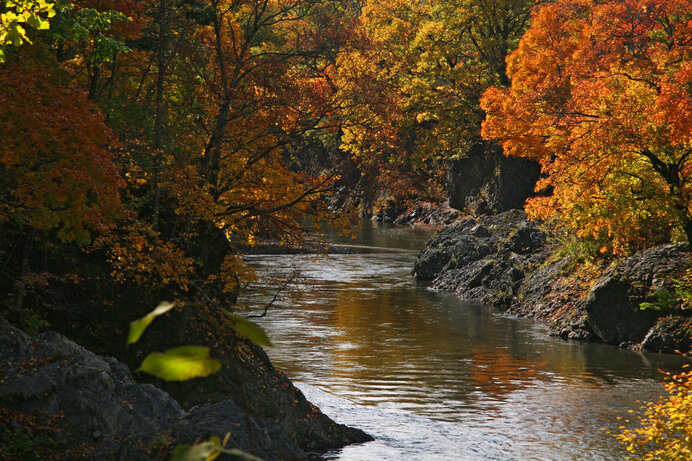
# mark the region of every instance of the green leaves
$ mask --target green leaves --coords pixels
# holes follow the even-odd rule
[[[120,12],[112,10],[104,11],[100,11],[90,8],[81,8],[74,13],[68,26],[71,32],[72,39],[76,41],[84,41],[93,43],[91,52],[87,57],[88,61],[93,64],[100,64],[112,61],[114,55],[119,52],[129,52],[130,48],[120,41],[112,36],[109,32],[113,24],[118,22],[129,21],[130,19]]]
[[[9,46],[17,47],[25,42],[32,43],[28,36],[24,25],[37,30],[43,30],[48,29],[50,25],[48,19],[55,15],[54,4],[43,0],[6,0],[0,14],[0,63],[5,62],[6,50]]]
[[[194,378],[208,376],[220,370],[221,364],[218,360],[211,358],[207,347],[195,346],[183,346],[170,349],[163,353],[151,353],[146,357],[137,371],[145,372],[168,381],[182,381]],[[157,317],[171,310],[177,303],[161,302],[156,308],[144,317],[135,321],[131,322],[127,343],[129,345],[138,341],[146,329],[153,321]]]
[[[171,303],[163,301],[156,308],[144,317],[130,323],[130,328],[127,343],[129,345],[137,342],[145,330],[155,318],[171,310],[175,306],[175,302]]]
[[[209,352],[209,348],[200,346],[182,346],[170,349],[163,353],[152,353],[147,356],[137,370],[151,374],[159,378],[169,381],[183,381],[199,377],[205,377],[215,373],[220,370],[221,364],[218,360],[211,358]]]
[[[211,461],[218,457],[222,453],[233,455],[237,459],[248,461],[262,461],[261,459],[237,449],[228,449],[224,448],[230,435],[228,433],[223,443],[223,445],[218,437],[214,436],[210,437],[209,440],[193,445],[186,445],[182,444],[177,446],[174,450],[171,461]]]
[[[227,311],[223,311],[224,315],[228,318],[237,332],[246,337],[256,345],[273,347],[273,345],[270,341],[264,329],[246,318]]]
[[[217,437],[213,437],[208,441],[193,445],[180,444],[175,447],[171,461],[204,461],[211,460],[213,455],[221,454],[217,450],[219,444],[212,443],[212,439],[218,439]]]
[[[198,346],[182,346],[170,349],[162,353],[157,352],[151,353],[146,357],[137,371],[144,372],[168,381],[183,381],[200,377],[205,377],[220,371],[221,363],[216,359],[212,358],[208,347]],[[273,346],[263,329],[253,322],[243,317],[224,310],[223,313],[236,331],[254,343],[261,346]],[[127,341],[127,345],[135,343],[139,340],[146,329],[157,317],[166,313],[175,307],[175,302],[161,302],[155,309],[145,316],[131,323]],[[204,453],[211,447],[200,444],[192,447],[188,447],[190,451],[184,456],[192,456],[184,459],[210,459],[208,454],[204,456],[198,453]]]

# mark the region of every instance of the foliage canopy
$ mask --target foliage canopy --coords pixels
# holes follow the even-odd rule
[[[482,107],[489,114],[483,125],[483,136],[501,140],[506,153],[540,161],[545,178],[536,187],[552,193],[531,200],[526,208],[532,216],[542,218],[555,215],[580,237],[594,239],[602,245],[602,251],[625,253],[658,243],[685,238],[692,243],[692,22],[689,1],[636,0],[597,2],[586,0],[564,0],[543,5],[537,9],[531,26],[508,61],[508,73],[512,81],[511,88],[489,88],[482,100]]]

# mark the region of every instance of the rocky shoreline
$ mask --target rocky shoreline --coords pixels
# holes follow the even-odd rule
[[[500,214],[464,219],[441,230],[427,244],[420,254],[413,271],[418,280],[432,282],[433,288],[454,293],[463,298],[493,305],[519,316],[535,318],[545,322],[550,326],[552,334],[570,339],[599,341],[620,346],[660,352],[689,351],[692,344],[692,312],[673,306],[663,311],[639,308],[642,303],[655,301],[658,292],[674,290],[674,284],[691,265],[692,256],[686,245],[666,245],[655,247],[614,263],[575,271],[575,256],[562,256],[561,247],[540,223],[529,221],[523,211],[511,210]]]
[[[48,332],[32,337],[0,319],[0,415],[0,459],[27,459],[32,456],[48,459],[141,460],[168,459],[177,444],[190,444],[216,436],[222,438],[230,433],[227,448],[237,448],[267,460],[298,460],[312,458],[327,450],[372,440],[371,436],[360,430],[335,423],[307,400],[285,375],[275,369],[262,349],[228,330],[225,341],[218,341],[213,331],[193,333],[201,326],[200,319],[210,320],[208,315],[191,318],[188,312],[178,312],[153,324],[153,334],[131,351],[133,361],[127,365],[114,358],[94,354],[58,333]],[[204,344],[203,335],[213,339],[212,355],[223,360],[222,370],[211,377],[177,383],[149,380],[157,385],[136,382],[130,370],[148,348],[156,344],[155,350],[162,350],[168,344]],[[137,373],[138,380],[146,377]]]

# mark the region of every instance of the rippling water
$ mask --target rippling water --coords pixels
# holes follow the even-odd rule
[[[247,258],[268,281],[300,271],[300,280],[260,321],[276,346],[267,350],[273,362],[289,376],[311,401],[338,422],[360,427],[375,436],[376,441],[328,454],[331,460],[443,460],[458,459],[529,460],[624,459],[618,443],[602,429],[616,430],[628,416],[627,410],[662,394],[660,369],[680,370],[681,358],[671,355],[641,354],[606,345],[564,341],[548,336],[546,328],[531,321],[513,318],[486,306],[461,301],[452,295],[436,292],[409,276],[414,262],[429,233],[403,228],[366,227],[354,243],[362,246],[362,254],[323,257],[300,255],[258,255]],[[257,309],[273,297],[271,281],[262,288],[251,292],[241,301]]]

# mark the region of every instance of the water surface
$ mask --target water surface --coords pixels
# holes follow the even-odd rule
[[[406,228],[367,226],[351,244],[360,245],[362,253],[324,257],[309,255],[255,255],[247,259],[266,279],[265,290],[250,291],[242,301],[257,310],[272,298],[276,277],[289,277],[299,270],[301,279],[259,320],[276,346],[267,350],[274,364],[288,375],[312,402],[337,421],[362,428],[373,435],[377,441],[348,447],[328,455],[332,460],[484,460],[617,460],[626,456],[618,444],[604,429],[617,430],[630,415],[626,411],[662,394],[660,369],[678,371],[683,363],[678,356],[636,353],[601,344],[563,341],[549,336],[546,327],[529,320],[514,318],[487,306],[458,300],[455,296],[435,291],[409,276],[416,257],[430,233]],[[331,241],[345,243],[343,239],[331,235]]]

